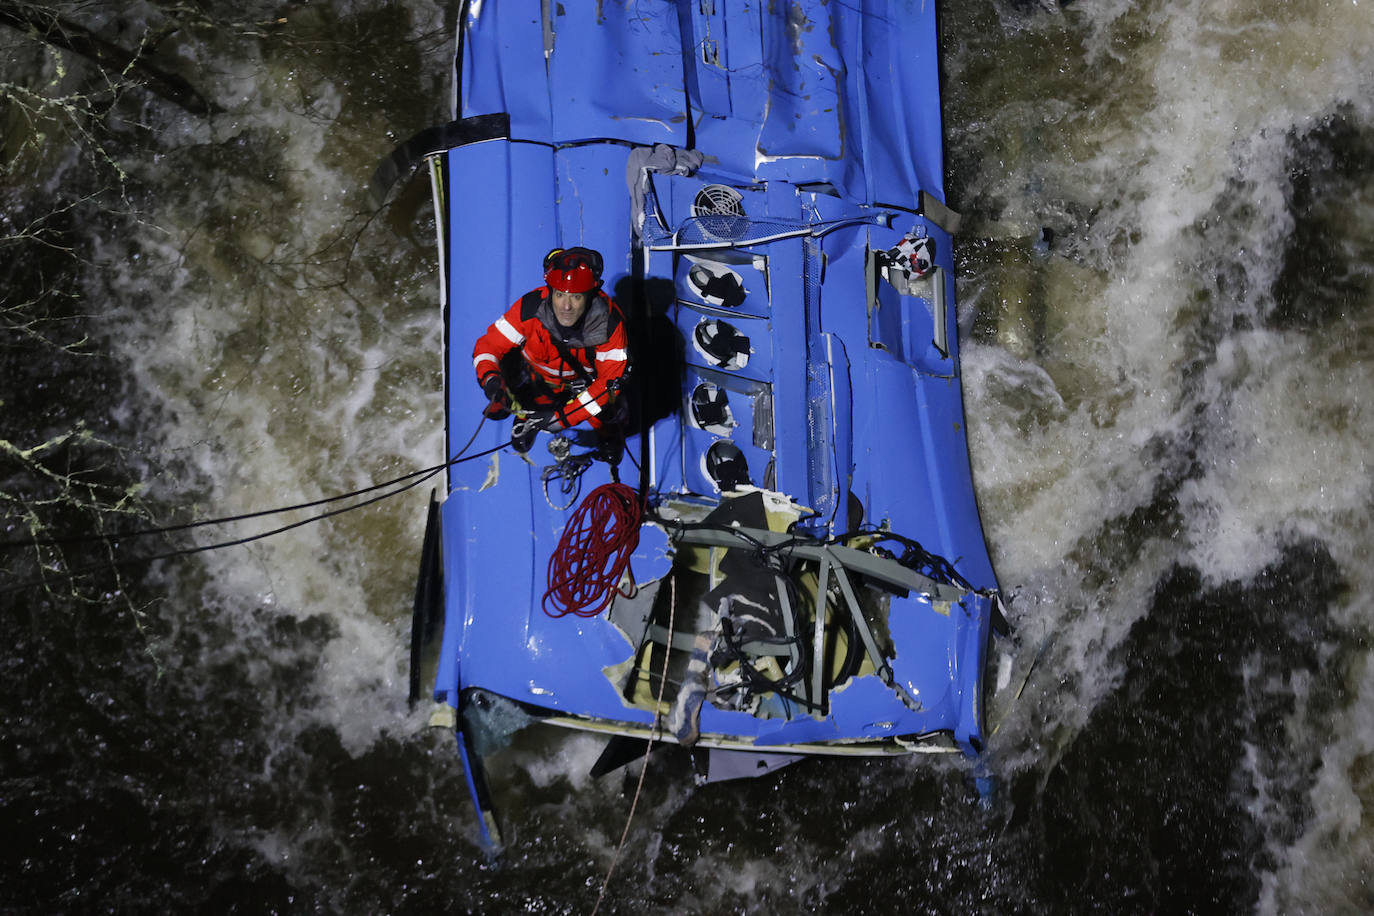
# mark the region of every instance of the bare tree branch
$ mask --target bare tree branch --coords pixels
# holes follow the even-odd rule
[[[59,16],[53,11],[23,3],[0,2],[0,23],[53,46],[74,52],[89,59],[105,70],[133,79],[153,93],[197,115],[217,114],[222,109],[207,99],[184,78],[159,66],[147,58],[145,46],[134,53],[98,37],[87,28]]]

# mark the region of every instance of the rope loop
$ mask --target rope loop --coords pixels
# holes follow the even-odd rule
[[[643,508],[637,492],[625,483],[607,483],[593,490],[574,511],[548,564],[548,589],[541,604],[546,614],[556,618],[571,615],[590,618],[599,615],[612,601],[629,566],[632,553],[638,545]]]

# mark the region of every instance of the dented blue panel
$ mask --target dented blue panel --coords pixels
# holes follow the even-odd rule
[[[861,75],[862,91],[864,170],[868,178],[867,200],[880,204],[911,205],[920,189],[928,191],[943,202],[943,143],[937,46],[930,38],[936,30],[935,0],[899,0],[886,4],[866,4],[864,16],[842,18],[836,22],[837,38],[847,50],[854,48],[861,57],[851,54],[850,59],[862,59]]]
[[[606,138],[643,146],[661,142],[684,149],[694,141],[714,169],[750,181],[785,180],[795,184],[829,183],[851,200],[916,209],[921,189],[944,200],[938,63],[934,41],[934,0],[900,0],[846,4],[807,0],[779,5],[771,0],[718,0],[675,4],[645,0],[607,0],[597,3],[473,3],[467,6],[459,65],[459,117],[498,113],[510,115],[512,138],[559,145]]]
[[[665,3],[486,3],[470,3],[463,30],[458,118],[493,113],[510,114],[512,137],[547,143],[567,143],[607,137],[640,144],[666,143],[686,146],[687,133],[677,9]]]
[[[825,22],[806,20],[800,6],[791,6],[786,16],[765,16],[766,29],[767,70],[772,76],[757,146],[759,156],[777,162],[785,157],[838,161],[844,156],[845,131],[840,91],[846,76],[844,63]]]
[[[610,138],[642,145],[665,143],[682,147],[688,143],[677,10],[666,3],[554,3],[552,51],[548,58],[554,142],[570,142],[596,138]]]
[[[468,13],[460,32],[457,60],[458,102],[455,118],[504,113],[510,116],[512,137],[549,143],[553,138],[551,109],[544,52],[544,32],[539,3],[494,3],[480,2],[467,5]]]

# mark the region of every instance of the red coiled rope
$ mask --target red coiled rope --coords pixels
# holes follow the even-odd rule
[[[594,489],[573,513],[549,562],[548,573],[548,589],[543,600],[544,611],[552,618],[572,614],[582,617],[594,617],[607,607],[613,599],[639,540],[642,508],[637,492],[627,484],[609,483]]]

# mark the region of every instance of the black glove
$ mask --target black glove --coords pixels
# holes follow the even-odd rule
[[[523,454],[529,450],[538,432],[542,430],[556,432],[564,428],[561,421],[552,409],[538,409],[526,412],[522,417],[516,419],[512,426],[512,443],[516,451]]]
[[[524,418],[517,418],[512,425],[511,443],[516,452],[523,455],[528,452],[534,441],[540,428],[539,423],[534,419],[528,416]]]
[[[538,409],[527,414],[528,419],[540,429],[555,432],[565,428],[556,410],[552,409]]]
[[[512,400],[503,378],[499,373],[492,372],[482,383],[482,390],[489,400],[489,404],[485,407],[483,412],[486,417],[493,420],[502,420],[509,416]]]

